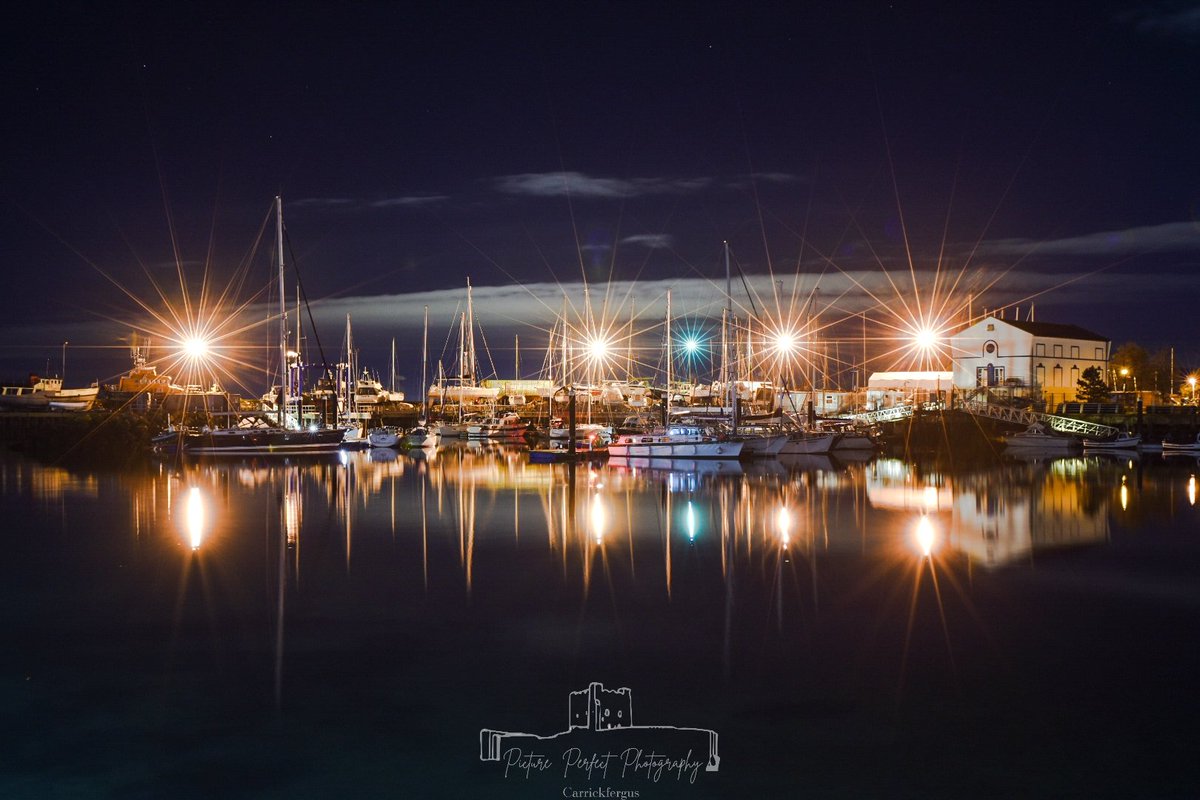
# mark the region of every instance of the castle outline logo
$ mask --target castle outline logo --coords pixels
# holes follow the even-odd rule
[[[544,735],[517,731],[504,731],[485,728],[480,730],[480,761],[500,763],[505,778],[521,777],[526,779],[543,774],[569,779],[593,781],[631,780],[695,782],[700,772],[718,772],[720,763],[718,734],[712,729],[673,725],[641,725],[634,722],[631,688],[608,689],[601,683],[592,681],[587,688],[569,693],[567,730]]]

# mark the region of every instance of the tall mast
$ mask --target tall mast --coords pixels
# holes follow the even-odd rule
[[[562,384],[565,388],[569,383],[569,368],[568,363],[569,359],[568,352],[567,298],[564,292],[563,305],[563,310],[561,318],[563,327],[561,347],[562,361]]]
[[[468,277],[467,282],[467,330],[469,358],[468,363],[472,385],[475,385],[476,374],[477,370],[476,357],[474,341],[474,329],[472,295],[472,288]]]
[[[390,382],[389,391],[395,393],[395,339],[393,336],[391,344],[390,375]]]
[[[422,395],[422,422],[426,421],[428,417],[428,387],[426,386],[427,372],[428,325],[429,306],[425,304],[424,311],[424,321],[423,344],[421,389]]]
[[[459,375],[460,385],[465,386],[466,376],[468,369],[467,364],[468,360],[466,338],[466,317],[465,313],[460,313],[460,335],[459,352],[460,356]]]
[[[297,421],[303,428],[303,383],[301,349],[302,343],[302,322],[300,289],[298,284],[296,294],[296,311],[297,327],[295,342],[296,389],[299,399],[297,405]]]
[[[520,371],[520,359],[519,338],[519,334],[514,334],[514,380],[519,380],[521,376]]]
[[[354,402],[354,395],[352,389],[352,382],[356,376],[355,366],[353,354],[352,334],[351,325],[351,316],[348,312],[346,320],[346,349],[347,353],[345,390],[346,394],[346,407],[348,413],[355,411]]]
[[[636,299],[631,297],[630,300],[631,304],[627,344],[627,381],[632,382],[633,378],[632,372],[633,362],[633,347],[634,325],[636,303]]]
[[[670,418],[672,390],[671,386],[672,378],[672,364],[673,354],[671,330],[671,292],[668,288],[666,295],[666,315],[665,319],[666,335],[666,395],[665,404],[666,412],[664,421],[665,425],[669,424]]]
[[[730,249],[727,239],[724,243],[724,261],[726,280],[726,306],[723,316],[722,345],[723,351],[722,368],[723,376],[728,394],[732,425],[734,426],[735,434],[738,421],[737,406],[737,379],[736,368],[731,373],[727,351],[727,326],[733,322],[732,305],[732,288],[730,258]]]
[[[281,197],[275,197],[276,210],[276,228],[280,319],[279,336],[281,379],[281,400],[279,412],[279,424],[281,428],[287,427],[286,418],[286,411],[289,400],[287,373],[287,324],[284,253],[283,240],[282,205]]]

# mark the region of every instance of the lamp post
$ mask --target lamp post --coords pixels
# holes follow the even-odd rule
[[[1195,393],[1197,380],[1195,376],[1190,376],[1187,380],[1190,387],[1191,393],[1191,401],[1194,406],[1196,403],[1196,395]]]
[[[1127,380],[1129,373],[1128,368],[1120,368],[1119,373],[1122,378],[1122,392],[1124,393],[1127,388]]]

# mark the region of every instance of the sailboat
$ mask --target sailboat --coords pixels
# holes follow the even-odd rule
[[[440,372],[438,385],[429,389],[431,393],[437,395],[443,410],[449,402],[457,407],[457,420],[443,420],[437,430],[441,438],[466,438],[471,425],[479,424],[479,416],[464,415],[464,405],[468,403],[495,403],[499,395],[499,389],[477,386],[477,361],[474,342],[474,322],[471,284],[468,279],[466,312],[459,318],[459,368],[457,377],[447,378]]]
[[[654,431],[639,433],[622,433],[607,447],[611,458],[696,459],[738,459],[744,444],[716,434],[701,426],[682,424],[669,424]],[[666,382],[667,390],[664,394],[665,420],[669,422],[671,415],[672,340],[671,327],[671,293],[667,291],[666,331]]]
[[[272,426],[264,422],[250,423],[245,421],[234,428],[182,433],[181,446],[185,452],[193,454],[224,455],[279,455],[334,453],[341,445],[346,431],[342,428],[326,428],[312,427],[302,429],[296,416],[288,413],[291,388],[288,372],[287,323],[283,237],[282,204],[281,198],[276,196],[275,203],[278,279],[280,304],[279,354],[282,377],[280,384],[280,401],[277,406],[277,424]]]
[[[422,400],[421,416],[418,420],[418,425],[409,431],[405,436],[405,440],[410,447],[436,447],[439,439],[438,432],[428,426],[428,397],[427,376],[428,354],[428,321],[429,309],[427,304],[424,308],[424,317],[421,384]]]

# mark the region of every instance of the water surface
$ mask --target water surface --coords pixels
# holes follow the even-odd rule
[[[949,467],[879,458],[847,463],[820,457],[751,464],[631,464],[593,468],[530,464],[520,450],[461,447],[428,454],[350,453],[326,460],[189,460],[122,472],[74,471],[6,456],[0,462],[4,731],[0,797],[555,797],[587,788],[638,791],[640,797],[1185,796],[1197,786],[1194,686],[1200,582],[1195,459],[1034,458]],[[637,722],[713,729],[720,735],[720,769],[695,778],[504,773],[503,765],[479,760],[481,728],[549,734],[566,729],[568,695],[594,682],[630,689]]]

